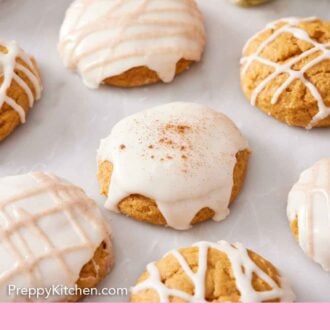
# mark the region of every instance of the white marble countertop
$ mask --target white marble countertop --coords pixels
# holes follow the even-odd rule
[[[234,6],[226,0],[198,0],[204,13],[209,40],[203,62],[176,79],[174,83],[130,90],[103,87],[94,91],[86,88],[78,76],[67,71],[61,63],[56,49],[59,29],[66,9],[71,0],[0,0],[0,22],[1,40],[16,39],[25,50],[35,55],[41,67],[45,90],[42,99],[31,112],[26,124],[0,145],[0,175],[5,176],[33,170],[44,170],[51,171],[81,186],[103,207],[104,199],[99,196],[96,178],[96,152],[100,139],[108,135],[113,125],[125,116],[152,106],[173,101],[187,101],[205,104],[225,113],[235,121],[249,141],[253,152],[246,184],[240,196],[232,207],[230,216],[222,223],[209,222],[198,226],[187,232],[179,232],[138,223],[127,218],[104,211],[104,215],[113,228],[116,258],[116,265],[102,285],[108,287],[131,287],[148,263],[160,257],[170,249],[191,244],[200,240],[217,240],[240,241],[269,259],[282,270],[292,283],[298,301],[330,301],[330,276],[305,256],[292,237],[286,218],[286,202],[288,192],[302,170],[330,153],[329,138],[330,134],[328,129],[308,131],[287,127],[251,107],[240,92],[239,81],[239,60],[242,47],[247,39],[270,21],[286,16],[318,16],[330,20],[330,2],[326,0],[278,0],[257,8],[245,9]],[[128,297],[89,297],[86,301],[127,301]]]

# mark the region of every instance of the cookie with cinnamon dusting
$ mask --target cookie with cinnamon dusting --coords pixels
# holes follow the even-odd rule
[[[199,104],[177,102],[153,108],[123,119],[114,127],[110,136],[102,141],[98,154],[98,177],[102,194],[107,197],[106,208],[123,214],[142,222],[171,227],[180,230],[188,229],[193,225],[211,219],[221,222],[229,213],[228,206],[235,200],[241,189],[245,178],[250,152],[247,143],[231,120],[224,115]]]

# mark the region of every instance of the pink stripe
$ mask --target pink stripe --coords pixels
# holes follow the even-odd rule
[[[328,316],[330,304],[265,304],[261,305],[251,304],[207,304],[203,305],[195,304],[140,305],[134,304],[27,304],[4,304],[0,306],[1,314],[1,329],[32,329],[31,324],[35,330],[84,329],[92,330],[105,329],[140,329],[165,330],[178,329],[183,330],[204,329],[208,330],[217,329],[238,329],[242,330],[249,329],[277,330],[286,329],[329,329]]]

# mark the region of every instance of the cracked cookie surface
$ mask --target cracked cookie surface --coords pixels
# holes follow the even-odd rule
[[[143,273],[132,290],[131,302],[169,302],[173,303],[182,302],[269,302],[292,301],[294,296],[290,288],[275,267],[268,261],[254,252],[246,249],[240,244],[230,244],[224,241],[216,243],[201,242],[189,247],[171,251],[160,260],[147,266],[147,270]]]
[[[241,63],[241,84],[244,94],[251,103],[267,114],[286,124],[305,128],[320,127],[326,127],[330,125],[330,23],[314,18],[301,19],[297,18],[288,18],[269,24],[265,29],[250,39],[245,46]]]

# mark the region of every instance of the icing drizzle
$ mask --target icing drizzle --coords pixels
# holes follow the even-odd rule
[[[276,21],[270,24],[257,35],[259,35],[269,30],[276,30],[265,40],[264,40],[253,54],[246,56],[241,59],[242,69],[242,77],[246,74],[253,62],[257,61],[273,68],[275,70],[255,88],[251,96],[251,104],[255,106],[259,95],[269,83],[284,73],[288,75],[286,79],[282,84],[275,92],[272,97],[271,104],[276,104],[282,94],[290,85],[294,80],[298,79],[303,82],[317,102],[318,106],[318,113],[314,116],[309,124],[306,128],[311,129],[320,121],[326,118],[330,115],[330,108],[325,103],[321,95],[316,86],[309,81],[305,76],[306,72],[314,66],[326,60],[330,60],[330,43],[322,44],[311,38],[306,31],[297,26],[303,22],[311,22],[318,19],[313,17],[303,19],[293,17]],[[274,41],[283,33],[290,33],[297,39],[302,40],[310,44],[312,48],[282,64],[271,61],[261,56],[262,51]],[[293,66],[309,56],[318,54],[316,53],[321,53],[303,66],[299,71],[292,69]],[[255,39],[254,35],[246,44],[243,51],[244,54],[251,41]],[[278,23],[285,23],[282,27],[276,29]]]
[[[65,65],[70,69],[79,71],[85,84],[91,88],[97,88],[106,78],[118,75],[134,67],[146,66],[158,73],[161,80],[165,82],[171,82],[175,76],[176,64],[182,58],[199,62],[205,45],[205,33],[202,16],[194,0],[75,0],[68,10],[60,34],[59,51]]]
[[[121,121],[114,127],[110,136],[102,141],[98,154],[98,164],[108,160],[113,166],[113,171],[105,207],[112,211],[118,212],[118,204],[125,198],[135,193],[154,200],[169,226],[178,230],[185,230],[190,228],[190,224],[195,215],[203,208],[208,207],[215,211],[214,221],[222,221],[229,213],[228,207],[233,185],[233,172],[236,162],[236,155],[239,151],[248,149],[248,144],[231,120],[224,115],[208,108],[197,104],[176,102],[150,109],[126,118]]]
[[[30,173],[30,174],[0,179],[0,301],[13,300],[20,298],[7,295],[7,284],[13,284],[18,287],[45,288],[58,284],[73,287],[78,279],[81,269],[93,256],[95,251],[103,240],[109,243],[109,234],[103,219],[94,201],[88,198],[83,190],[49,174],[39,173]],[[65,297],[50,297],[51,300],[61,300]]]
[[[23,89],[28,97],[29,105],[31,108],[34,104],[34,100],[38,100],[40,98],[42,89],[40,78],[38,73],[30,57],[19,47],[15,41],[12,41],[8,43],[0,42],[0,45],[6,49],[6,53],[0,51],[0,75],[3,79],[0,88],[0,110],[4,103],[6,103],[19,114],[21,122],[25,124],[25,110],[13,99],[6,94],[8,89],[14,81]],[[29,86],[17,73],[17,71],[23,72],[32,84],[34,89],[35,95]],[[17,61],[19,59],[25,63],[25,65],[23,65]]]
[[[173,250],[166,255],[170,255],[174,256],[185,273],[194,285],[194,296],[183,291],[175,289],[171,289],[162,283],[160,274],[156,263],[151,263],[147,266],[148,278],[131,289],[133,295],[145,290],[153,290],[157,292],[161,303],[168,303],[170,297],[176,297],[191,303],[206,303],[205,294],[205,280],[208,267],[208,250],[212,248],[217,250],[226,254],[230,261],[237,288],[240,293],[240,302],[263,302],[278,299],[283,302],[291,302],[295,298],[293,292],[284,278],[280,277],[280,286],[267,274],[254,263],[249,256],[247,250],[239,243],[233,244],[223,241],[217,243],[205,242],[200,242],[192,246],[199,248],[199,253],[198,270],[193,272],[185,259],[178,250]],[[256,275],[272,288],[268,291],[256,291],[252,285],[253,274]]]
[[[288,209],[287,209],[289,221],[292,222],[298,219],[298,237],[300,245],[307,255],[322,266],[324,270],[330,272],[330,157],[319,161],[301,174],[299,181],[295,184],[289,194],[288,201]]]

